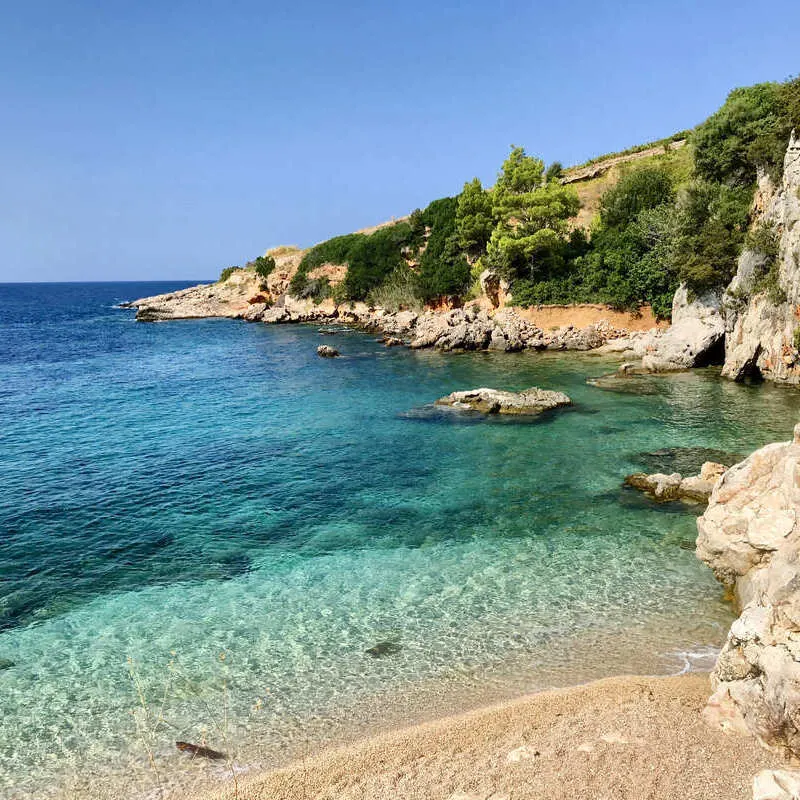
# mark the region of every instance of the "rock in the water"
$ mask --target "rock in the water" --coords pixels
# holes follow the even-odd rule
[[[652,495],[656,500],[663,501],[678,499],[682,477],[678,472],[668,475],[660,473],[649,475],[642,473],[636,473],[625,477],[624,484]]]
[[[9,669],[15,666],[15,662],[9,659],[4,658],[0,658],[0,671],[4,670]]]
[[[436,405],[445,405],[466,410],[472,410],[490,414],[534,415],[559,407],[572,405],[572,401],[566,394],[534,387],[518,392],[514,392],[485,388],[454,392],[447,396],[436,400]]]
[[[404,345],[403,340],[397,337],[388,336],[383,342],[386,348],[400,346]]]
[[[398,653],[403,648],[398,642],[390,640],[379,642],[365,651],[369,655],[374,658],[380,658]]]
[[[698,520],[697,556],[713,570],[717,578],[734,592],[741,614],[733,624],[712,675],[714,692],[704,713],[709,722],[731,730],[749,731],[769,747],[800,757],[800,424],[795,429],[793,441],[767,445],[727,471],[715,487],[707,510]]]
[[[625,484],[650,494],[657,500],[663,502],[673,500],[686,500],[694,502],[708,502],[717,480],[725,473],[726,469],[724,465],[711,462],[707,462],[702,465],[700,474],[684,478],[677,472],[669,474],[655,473],[650,475],[643,473],[636,473],[625,477]]]
[[[330,346],[326,345],[320,345],[317,349],[317,355],[321,357],[330,358],[336,357],[340,355],[338,350]]]

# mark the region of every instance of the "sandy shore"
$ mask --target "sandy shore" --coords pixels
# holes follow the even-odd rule
[[[665,800],[750,800],[753,774],[764,768],[780,766],[778,757],[760,748],[755,740],[727,735],[705,726],[700,714],[709,695],[708,676],[695,674],[676,678],[624,677],[605,679],[584,686],[548,691],[503,704],[389,733],[343,748],[329,750],[276,771],[240,780],[236,796],[232,787],[205,795],[203,800],[237,797],[241,800],[309,800],[313,798],[344,800],[414,799],[424,800]]]

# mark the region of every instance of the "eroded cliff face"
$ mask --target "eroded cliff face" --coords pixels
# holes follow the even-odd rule
[[[764,745],[800,759],[800,424],[795,429],[793,441],[767,445],[727,471],[714,488],[707,511],[698,520],[697,556],[711,567],[718,579],[734,592],[741,613],[731,628],[712,675],[713,694],[705,712],[708,721],[725,729],[754,734]]]
[[[760,174],[755,206],[762,223],[772,228],[779,237],[777,261],[778,292],[757,291],[756,277],[764,265],[764,255],[745,249],[739,260],[737,273],[725,294],[724,309],[726,324],[724,376],[737,380],[752,376],[789,384],[800,384],[800,354],[794,333],[800,326],[800,141],[793,133],[785,156],[783,180],[775,187],[767,176]]]

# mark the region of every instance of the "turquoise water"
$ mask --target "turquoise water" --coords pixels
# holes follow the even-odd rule
[[[695,536],[695,515],[680,505],[658,506],[620,488],[622,476],[638,469],[697,467],[709,448],[740,454],[789,434],[800,413],[800,396],[791,390],[730,384],[711,370],[632,382],[626,392],[605,391],[585,381],[614,367],[598,357],[569,354],[446,354],[385,348],[363,333],[341,330],[327,337],[311,326],[266,326],[219,320],[142,324],[116,303],[175,285],[0,285],[0,797],[145,796],[159,784],[171,787],[300,754],[324,742],[526,691],[625,671],[672,672],[707,664],[732,618],[710,573],[684,548]],[[513,389],[536,385],[570,393],[576,407],[531,423],[489,420],[431,408],[432,401],[450,391],[482,385]],[[207,742],[232,758],[216,766],[191,762],[173,746],[176,739]],[[319,359],[314,350],[322,341],[337,345],[341,359]],[[393,651],[375,659],[364,651],[383,641]]]

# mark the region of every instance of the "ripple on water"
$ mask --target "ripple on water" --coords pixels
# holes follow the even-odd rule
[[[609,393],[586,384],[586,377],[614,367],[576,354],[454,354],[386,349],[366,335],[339,332],[336,345],[346,357],[331,365],[316,357],[317,329],[202,321],[170,325],[132,325],[130,311],[108,308],[121,297],[166,291],[166,287],[51,288],[45,305],[33,287],[21,288],[0,325],[0,528],[7,533],[0,541],[0,792],[39,799],[90,776],[95,787],[125,779],[131,792],[152,790],[145,745],[153,751],[163,779],[186,782],[224,768],[188,762],[173,741],[207,741],[245,765],[267,764],[325,741],[534,689],[623,671],[676,672],[703,661],[724,638],[731,616],[710,573],[682,545],[694,539],[695,520],[684,506],[658,506],[620,488],[623,475],[642,469],[649,453],[668,466],[700,457],[702,448],[737,453],[789,435],[800,405],[792,392],[725,384],[713,371],[660,380],[656,394]],[[456,414],[429,404],[455,389],[479,385],[516,390],[535,385],[566,391],[576,408],[527,423]],[[142,699],[166,720],[155,729],[141,707]]]

